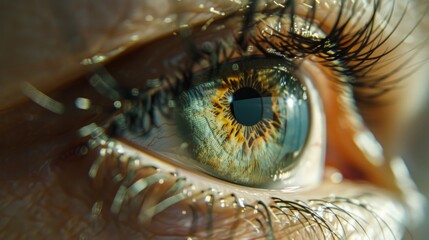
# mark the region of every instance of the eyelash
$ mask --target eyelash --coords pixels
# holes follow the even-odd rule
[[[280,44],[272,44],[269,39],[262,37],[249,36],[248,32],[254,27],[254,22],[248,20],[248,26],[242,29],[243,33],[235,38],[233,44],[222,41],[215,42],[210,50],[203,47],[198,47],[187,31],[182,35],[187,44],[188,53],[194,61],[189,66],[174,70],[177,74],[172,77],[168,75],[162,76],[157,79],[158,85],[154,88],[150,86],[150,82],[146,83],[146,89],[133,96],[132,89],[122,89],[121,101],[127,102],[133,107],[123,110],[121,114],[111,121],[107,131],[112,137],[121,136],[127,129],[145,136],[154,127],[158,127],[157,112],[168,117],[169,113],[167,105],[173,99],[194,84],[193,79],[194,75],[193,68],[203,61],[209,62],[211,71],[215,71],[222,63],[230,61],[234,53],[244,57],[247,46],[251,44],[267,57],[275,58],[277,53],[290,59],[304,58],[310,55],[319,56],[319,63],[331,69],[335,75],[333,79],[339,84],[348,85],[355,89],[372,89],[371,93],[355,92],[353,97],[358,103],[372,105],[378,104],[377,99],[391,90],[393,86],[410,73],[414,68],[404,73],[397,79],[390,79],[391,75],[408,66],[406,59],[396,71],[381,75],[370,75],[371,70],[376,66],[385,67],[382,60],[391,53],[412,33],[414,28],[395,45],[379,54],[374,53],[386,45],[386,42],[396,30],[401,22],[402,18],[398,21],[390,32],[385,37],[383,33],[391,20],[392,10],[386,17],[386,24],[375,28],[375,10],[367,23],[356,31],[356,25],[351,25],[351,19],[356,16],[351,15],[348,19],[338,19],[325,38],[311,38],[289,31],[285,35],[274,30],[274,36],[280,40]],[[253,19],[253,14],[264,14],[265,18],[269,15],[276,14],[280,20],[287,13],[285,9],[273,10],[268,7],[264,13],[252,12],[250,7],[244,20]],[[313,6],[313,11],[306,16],[305,22],[314,25],[317,6]],[[295,13],[292,9],[289,14],[290,22],[294,22]],[[375,1],[373,6],[376,10],[380,7],[381,1]],[[348,26],[354,32],[344,32]],[[343,4],[339,11],[341,12],[347,6]],[[265,45],[269,45],[272,48],[268,51]]]
[[[388,51],[374,56],[374,51],[384,46],[386,41],[397,28],[401,20],[385,38],[381,33],[385,31],[387,24],[380,28],[374,27],[375,21],[374,16],[367,24],[350,39],[345,39],[347,33],[341,31],[350,25],[349,19],[338,19],[338,22],[345,21],[344,25],[338,24],[322,39],[311,39],[289,31],[290,36],[277,32],[277,37],[282,40],[280,45],[273,45],[267,39],[247,37],[248,32],[255,26],[249,23],[243,30],[243,34],[236,36],[234,45],[240,47],[232,50],[243,57],[247,47],[251,43],[267,57],[275,57],[272,52],[267,51],[263,44],[269,44],[274,51],[290,58],[303,58],[309,55],[316,55],[320,57],[322,65],[332,68],[336,73],[335,81],[357,88],[376,88],[382,94],[355,96],[356,101],[373,103],[376,98],[385,93],[391,82],[383,83],[390,75],[372,76],[367,73],[376,65],[381,64],[383,59],[401,44],[403,40]],[[193,69],[202,59],[209,60],[211,69],[217,69],[223,62],[231,60],[228,51],[229,45],[223,42],[217,42],[214,46],[215,51],[210,52],[206,49],[198,48],[192,40],[185,37],[189,45],[190,55],[194,57],[194,62],[183,69],[176,69],[175,77],[165,76],[159,78],[154,89],[149,82],[144,90],[134,94],[132,88],[119,91],[123,93],[120,98],[123,105],[132,106],[128,108],[122,108],[116,116],[112,118],[104,129],[106,135],[102,135],[102,140],[95,138],[97,149],[101,152],[114,152],[106,141],[121,135],[124,131],[129,130],[145,135],[154,127],[160,127],[157,118],[157,111],[167,117],[169,113],[167,105],[169,101],[193,85]],[[335,211],[347,214],[347,210],[334,206],[337,201],[348,203],[369,212],[378,219],[377,213],[372,212],[366,206],[347,199],[338,198],[334,199],[322,199],[314,200],[304,203],[274,199],[276,205],[268,206],[261,202],[264,213],[259,212],[270,230],[270,217],[277,214],[284,215],[288,220],[297,215],[303,216],[305,221],[299,220],[302,226],[307,227],[314,223],[321,229],[327,229],[332,238],[339,238],[329,225],[309,204],[314,203],[320,207],[332,213],[335,218],[340,218]],[[112,158],[118,165],[122,156],[99,154],[99,164]],[[287,13],[283,8],[276,12],[271,10],[265,12],[266,15],[276,13],[280,20]],[[244,19],[253,19],[255,13],[250,6]],[[314,24],[314,12],[307,16],[306,22]],[[295,16],[293,10],[290,15],[291,22]],[[262,220],[258,220],[261,227],[265,226]],[[377,43],[373,46],[365,48],[370,43]],[[353,221],[359,223],[359,220],[351,216]],[[168,173],[173,177],[177,177],[175,173]],[[245,207],[255,209],[254,205]],[[286,40],[292,36],[293,41]],[[351,51],[352,45],[356,50]],[[375,1],[376,5],[382,1]],[[269,212],[276,210],[276,214]],[[264,230],[268,234],[272,231]],[[403,38],[405,39],[412,31]],[[108,170],[114,172],[113,168]],[[117,90],[112,86],[108,87]],[[340,67],[337,62],[341,62]],[[355,29],[352,25],[351,29]]]
[[[189,229],[188,236],[206,238],[234,238],[237,229],[244,224],[250,224],[255,233],[259,233],[258,238],[276,239],[274,235],[280,231],[285,234],[294,234],[298,237],[324,236],[324,239],[344,239],[345,229],[352,227],[354,231],[369,239],[373,238],[371,233],[367,233],[366,228],[371,218],[372,223],[378,225],[387,239],[395,239],[396,233],[389,227],[389,220],[382,219],[371,207],[364,202],[358,201],[362,197],[369,197],[364,195],[358,195],[347,198],[333,196],[319,199],[311,199],[305,202],[280,199],[275,197],[271,197],[272,203],[268,204],[263,201],[258,201],[253,204],[246,203],[234,194],[227,195],[210,188],[203,190],[196,191],[186,178],[175,172],[167,172],[149,164],[143,159],[132,157],[122,153],[121,146],[110,140],[103,134],[96,134],[91,139],[97,143],[97,148],[100,154],[98,158],[92,166],[89,175],[94,181],[96,190],[103,196],[110,196],[113,188],[114,196],[111,202],[102,201],[104,206],[109,205],[110,213],[115,215],[119,221],[130,221],[128,214],[137,215],[137,220],[143,223],[147,221],[151,222],[156,216],[161,215],[163,209],[173,206],[176,202],[169,203],[170,199],[177,198],[181,201],[188,201],[187,206],[182,208],[182,217],[193,223]],[[214,232],[214,222],[212,213],[216,207],[222,208],[227,206],[232,207],[238,213],[232,223],[223,232]],[[156,194],[164,196],[151,207],[144,207],[145,200],[157,185],[164,185],[162,192]],[[145,238],[156,237],[156,233],[152,233],[150,225],[143,228],[139,227],[138,231],[143,232]],[[208,209],[205,221],[199,219],[199,215],[195,213],[196,209]],[[285,223],[281,230],[273,231],[274,221]],[[140,177],[138,171],[153,171],[148,177]],[[99,214],[96,202],[93,208],[93,215],[97,216]],[[196,233],[198,227],[204,227],[203,236]],[[183,237],[172,234],[167,237]],[[98,171],[104,172],[100,177],[97,173]],[[144,188],[138,188],[142,185],[140,181],[144,182]],[[253,232],[246,232],[254,238]],[[360,213],[356,215],[351,209]],[[180,224],[187,222],[182,219]],[[130,195],[120,189],[125,189]],[[193,224],[198,222],[198,226]],[[158,206],[161,210],[157,211]],[[242,219],[251,219],[247,221]]]

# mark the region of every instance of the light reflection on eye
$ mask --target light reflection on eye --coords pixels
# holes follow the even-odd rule
[[[382,205],[378,204],[379,199],[365,198],[366,191],[348,195],[343,188],[342,192],[346,197],[334,196],[317,200],[287,201],[293,195],[283,195],[279,192],[271,192],[272,198],[256,195],[252,199],[260,199],[256,203],[236,197],[244,191],[251,192],[249,188],[235,189],[225,186],[224,194],[204,188],[201,183],[190,186],[198,180],[190,176],[186,181],[186,173],[170,169],[155,161],[151,162],[151,156],[145,155],[140,160],[125,155],[123,151],[102,134],[103,129],[97,127],[88,131],[97,142],[92,146],[90,141],[88,146],[98,150],[97,143],[101,146],[100,155],[92,166],[90,174],[96,184],[100,177],[109,178],[107,186],[101,183],[102,204],[98,200],[91,211],[94,214],[106,211],[118,218],[121,224],[137,225],[136,230],[142,225],[150,232],[147,236],[161,235],[172,236],[195,236],[199,237],[222,236],[219,230],[226,224],[240,227],[229,229],[228,234],[241,234],[250,228],[252,233],[259,231],[261,237],[283,237],[275,234],[288,234],[309,237],[319,232],[310,226],[319,226],[323,235],[333,238],[352,237],[355,235],[344,232],[344,226],[348,226],[351,232],[355,231],[368,236],[379,236],[380,231],[373,232],[360,224],[360,218],[375,218],[383,216],[373,212],[367,200],[375,206],[388,205],[390,199],[386,197]],[[139,130],[154,129],[165,129],[159,114],[164,114],[168,117],[168,111],[164,111],[166,106],[177,106],[165,100],[175,94],[180,95],[187,91],[192,92],[192,85],[173,93],[166,91],[157,91],[161,94],[145,94],[148,86],[130,88],[121,86],[123,100],[115,102],[114,109],[126,110],[121,121],[112,121],[109,130],[117,136],[117,131],[112,129],[133,126]],[[233,206],[241,211],[240,219],[248,219],[248,229],[236,218],[228,218],[227,210]],[[279,57],[284,48],[275,45],[267,52]],[[397,236],[402,230],[388,229],[382,232],[387,236]],[[336,191],[324,190],[327,186],[321,186],[316,189],[322,192],[319,196],[327,196]],[[388,216],[386,221],[376,222],[380,227],[394,225]],[[125,221],[129,217],[137,208],[138,215],[136,222]],[[223,189],[222,184],[207,180],[208,185]],[[111,73],[116,81],[121,80],[115,71],[107,67],[107,71]],[[163,227],[166,222],[177,228],[169,232]],[[186,229],[173,224],[181,219],[185,223]],[[288,57],[298,51],[302,44],[298,44],[293,51],[288,52]],[[159,87],[160,81],[146,81],[154,86]],[[225,216],[224,221],[217,220],[213,211],[220,216]],[[341,66],[332,76],[343,74]],[[328,55],[332,52],[321,51],[319,57]],[[188,66],[184,66],[184,75],[195,72],[186,70]],[[169,142],[168,134],[158,136]],[[279,218],[283,226],[269,216]],[[286,227],[291,226],[303,226],[295,230]],[[156,111],[145,111],[157,105]],[[136,135],[145,136],[147,131],[143,131]],[[186,207],[177,205],[186,200]],[[181,69],[175,69],[171,75],[177,74]],[[135,100],[141,94],[147,98]],[[314,47],[314,42],[308,42],[307,46]],[[133,111],[139,106],[143,111]],[[110,156],[115,156],[115,161],[110,161]],[[141,79],[153,79],[144,75]],[[129,103],[140,103],[130,107]],[[201,231],[208,235],[197,235]],[[238,195],[228,195],[234,191]],[[144,126],[149,122],[152,127]],[[155,78],[161,77],[155,72]],[[199,159],[206,159],[205,155]],[[402,216],[399,209],[398,216]],[[194,217],[200,214],[205,216]],[[326,45],[331,47],[339,45]],[[152,163],[157,166],[150,167]],[[300,140],[297,145],[302,145]],[[347,69],[343,72],[351,72]],[[96,165],[98,159],[100,164]]]

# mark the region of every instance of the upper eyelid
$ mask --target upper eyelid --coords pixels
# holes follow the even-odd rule
[[[108,53],[111,49],[120,48],[131,46],[137,44],[143,44],[149,42],[162,36],[173,32],[181,27],[181,23],[185,23],[189,25],[195,25],[213,18],[219,17],[219,11],[225,14],[237,10],[241,5],[234,2],[224,0],[220,1],[208,0],[202,4],[192,1],[183,1],[179,3],[171,1],[158,1],[153,3],[150,1],[144,2],[136,6],[129,6],[130,10],[121,20],[116,26],[110,26],[114,31],[108,30],[104,33],[105,37],[109,37],[104,45],[101,45],[97,51],[98,54],[103,53]],[[106,43],[113,42],[112,46]]]
[[[83,2],[62,2],[56,5],[50,5],[50,0],[32,5],[27,5],[16,2],[8,3],[3,10],[2,16],[3,22],[9,22],[9,27],[5,28],[6,36],[1,39],[0,52],[4,53],[1,58],[0,70],[3,78],[1,96],[9,100],[0,102],[0,109],[5,109],[25,101],[25,96],[21,93],[20,82],[27,81],[43,92],[50,92],[73,80],[86,72],[87,68],[83,66],[81,61],[86,58],[104,56],[100,59],[107,60],[116,56],[128,47],[144,43],[174,31],[178,23],[159,21],[159,24],[149,23],[172,15],[179,9],[160,7],[156,10],[155,6],[151,8],[147,5],[155,1],[146,1],[120,2],[120,7],[110,4],[111,8],[107,8],[105,3]],[[198,8],[190,1],[186,1],[188,5],[183,4],[179,7],[188,7],[181,10],[181,14],[189,18],[189,22],[204,20],[214,16],[209,10],[203,13],[194,10]],[[115,21],[107,21],[117,9],[122,9],[122,15],[117,16]],[[216,7],[219,3],[231,3],[228,1],[206,1]],[[151,22],[144,18],[149,15],[154,18]],[[172,1],[163,1],[167,5]],[[157,5],[162,2],[156,1]]]
[[[144,3],[139,6],[128,6],[132,9],[115,25],[110,26],[108,31],[97,33],[105,36],[101,37],[104,40],[92,43],[98,47],[87,53],[87,57],[91,57],[104,56],[103,60],[107,60],[119,54],[125,49],[131,46],[144,44],[176,30],[184,23],[187,25],[197,25],[219,17],[219,14],[226,15],[239,9],[242,5],[232,1],[222,0],[210,0],[203,3],[205,4],[199,4],[191,1],[187,2],[182,2],[178,5],[174,6],[171,2],[155,2],[162,6],[163,10],[156,9],[156,6],[150,6],[150,2],[146,4]],[[91,32],[91,28],[81,24],[82,32]],[[394,3],[403,9],[403,5]],[[100,25],[101,30],[107,26]],[[91,46],[91,37],[89,43]]]
[[[4,61],[4,77],[11,81],[5,82],[3,87],[10,90],[1,93],[1,95],[10,100],[0,102],[0,109],[4,109],[18,101],[17,96],[21,96],[18,83],[24,79],[43,92],[48,92],[72,80],[79,75],[84,73],[86,68],[80,64],[85,62],[85,56],[90,61],[94,60],[97,61],[101,60],[106,61],[121,53],[125,48],[138,44],[143,44],[170,32],[181,25],[175,22],[166,23],[162,21],[162,15],[173,17],[172,13],[178,10],[179,5],[175,8],[164,8],[156,10],[150,9],[139,1],[136,6],[128,5],[129,11],[127,15],[119,21],[117,26],[110,27],[103,24],[103,20],[100,16],[95,13],[89,12],[87,18],[77,19],[73,19],[73,21],[82,21],[76,25],[80,28],[78,32],[97,35],[101,39],[106,41],[96,41],[85,35],[87,52],[79,53],[79,56],[71,56],[77,53],[66,51],[56,55],[52,56],[51,52],[60,51],[64,50],[55,45],[51,46],[47,45],[41,46],[32,43],[22,46],[21,50],[13,50],[14,52],[19,51],[23,51],[15,56],[9,56],[12,58],[25,60],[24,63],[28,61],[37,63],[42,62],[58,62],[58,59],[64,59],[67,63],[60,66],[55,73],[50,73],[51,66],[41,66],[37,64],[20,65],[19,69],[27,69],[18,73],[9,70],[17,67],[12,64],[8,61]],[[227,14],[230,10],[232,12],[239,8],[241,4],[226,0],[212,0],[204,2],[203,8],[200,8],[199,4],[192,1],[182,0],[180,6],[186,9],[180,9],[181,20],[190,24],[203,21],[217,16],[216,11],[224,12]],[[41,56],[34,57],[34,52],[40,51],[41,48],[50,53],[47,57],[51,56],[51,59],[40,59]],[[6,38],[1,46],[7,46],[12,45],[14,39]],[[96,22],[102,23],[98,25],[84,24],[84,21],[92,18]],[[101,11],[107,15],[111,14],[103,7]],[[56,27],[65,26],[70,24],[65,24],[57,23]],[[35,22],[40,21],[41,16],[35,16]],[[48,43],[51,36],[56,35],[47,33]],[[147,21],[146,16],[151,16],[153,21]],[[48,21],[45,28],[52,28]],[[165,6],[172,2],[170,1],[164,1]],[[16,16],[22,15],[18,10]],[[209,12],[212,6],[215,11]],[[52,29],[58,33],[59,29]],[[158,32],[161,28],[163,32]],[[5,51],[6,55],[10,51]],[[23,29],[17,29],[18,32]],[[95,6],[98,4],[91,3]],[[178,17],[178,13],[174,14]],[[60,18],[57,22],[61,22]]]

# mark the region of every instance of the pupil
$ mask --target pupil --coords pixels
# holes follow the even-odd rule
[[[232,101],[230,105],[231,111],[233,115],[237,122],[241,124],[246,126],[250,126],[254,125],[260,121],[263,117],[263,99],[259,93],[254,89],[249,87],[245,87],[238,90],[234,93],[232,97]]]

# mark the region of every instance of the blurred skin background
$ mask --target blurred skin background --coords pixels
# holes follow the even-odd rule
[[[94,212],[92,196],[85,195],[93,189],[76,190],[74,185],[88,185],[88,179],[80,179],[76,177],[87,176],[88,162],[72,164],[80,143],[71,132],[90,122],[101,122],[109,114],[104,112],[95,115],[91,113],[78,115],[74,112],[61,109],[47,111],[37,106],[44,104],[32,97],[31,92],[38,91],[57,97],[64,93],[64,99],[52,98],[66,102],[76,97],[76,92],[66,90],[74,87],[73,81],[93,70],[83,63],[86,58],[105,63],[134,46],[145,44],[173,32],[177,27],[175,13],[200,12],[195,16],[187,16],[182,21],[191,25],[203,22],[220,14],[215,11],[233,12],[243,4],[226,1],[184,1],[175,7],[168,1],[77,1],[29,1],[20,3],[4,1],[0,2],[1,37],[0,42],[0,124],[0,177],[1,183],[0,218],[0,238],[42,239],[49,235],[77,237],[92,223],[84,217],[80,225],[80,218],[70,217],[77,213],[90,215]],[[389,97],[399,97],[413,106],[407,111],[398,110],[395,114],[414,115],[418,117],[398,120],[398,127],[405,121],[408,127],[404,133],[391,126],[382,131],[371,128],[381,140],[382,144],[401,152],[419,189],[427,196],[429,195],[428,154],[427,146],[429,135],[426,124],[429,120],[429,111],[427,100],[423,100],[426,95],[425,79],[418,73],[412,87]],[[421,16],[426,8],[425,1],[412,1],[408,12],[416,12],[405,17]],[[413,239],[424,239],[429,233],[428,218],[420,227],[412,230]],[[421,43],[427,36],[427,16],[416,31],[417,43]],[[30,182],[48,182],[54,179],[59,182],[45,187]],[[101,233],[101,239],[111,236],[120,237],[112,230]],[[415,65],[425,60],[427,54],[422,50]],[[76,220],[68,222],[69,226],[62,228],[63,218]],[[157,19],[162,19],[164,23],[159,26],[152,24]],[[389,179],[386,184],[380,180],[378,184],[389,189]],[[100,106],[107,106],[111,102],[99,100]],[[89,90],[84,95],[91,96],[97,93]],[[426,49],[424,45],[416,44],[417,48]],[[418,22],[418,17],[410,24]],[[103,56],[102,60],[93,56]],[[53,226],[62,230],[52,230]],[[415,207],[422,208],[419,203]],[[413,48],[412,43],[407,49]]]
[[[418,187],[427,198],[429,197],[429,178],[428,174],[429,165],[428,160],[429,152],[427,147],[428,145],[427,140],[429,136],[429,131],[422,131],[422,127],[429,121],[429,108],[427,103],[422,112],[419,116],[419,118],[412,129],[409,134],[409,141],[406,141],[404,149],[404,155],[407,160],[407,165],[409,166],[410,172],[416,182]],[[419,228],[417,228],[414,232],[415,239],[424,239],[429,234],[429,230],[427,227],[429,224],[429,210],[426,208],[425,214],[426,218]]]

